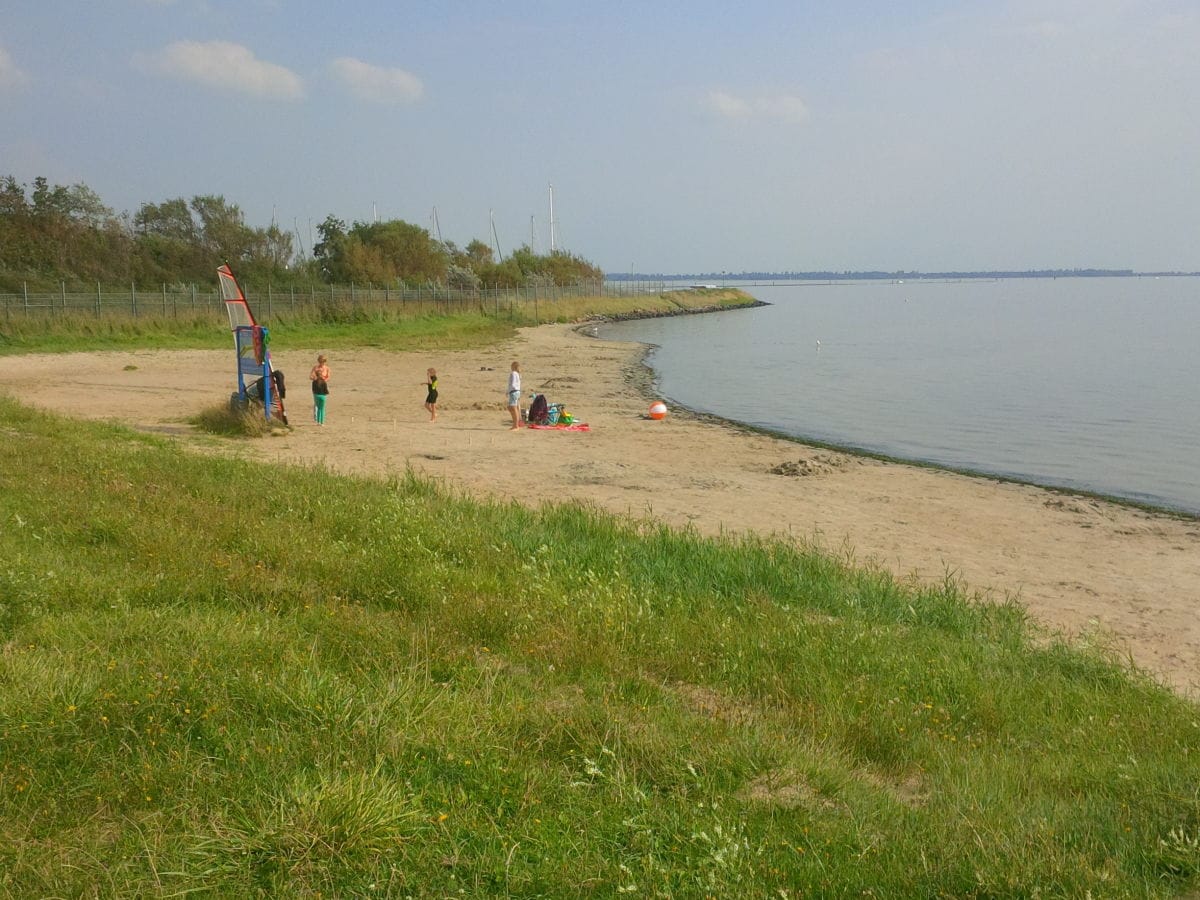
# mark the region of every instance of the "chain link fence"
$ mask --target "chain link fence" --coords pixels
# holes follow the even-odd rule
[[[498,315],[511,314],[516,309],[533,309],[536,319],[539,304],[546,304],[547,316],[552,316],[555,302],[582,297],[627,297],[661,293],[667,289],[663,281],[610,281],[597,280],[568,285],[531,285],[516,287],[486,287],[461,289],[438,286],[403,287],[315,284],[279,287],[242,284],[248,301],[260,318],[268,323],[276,313],[318,314],[324,310],[348,311],[398,307],[407,312],[449,314],[475,311]],[[20,293],[0,293],[0,309],[5,320],[39,317],[208,317],[222,321],[226,312],[217,285],[162,285],[156,289],[94,285],[94,289],[64,284],[56,291],[31,291],[25,285]]]

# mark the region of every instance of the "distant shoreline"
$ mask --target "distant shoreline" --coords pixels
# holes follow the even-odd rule
[[[1200,271],[1152,271],[1142,272],[1129,269],[1044,269],[1040,270],[985,270],[930,272],[867,270],[848,272],[815,271],[801,272],[760,272],[683,274],[645,273],[612,273],[604,275],[606,280],[615,282],[632,281],[700,281],[715,282],[725,288],[730,282],[745,283],[829,283],[862,281],[947,280],[951,281],[1021,279],[1094,278],[1200,277]]]

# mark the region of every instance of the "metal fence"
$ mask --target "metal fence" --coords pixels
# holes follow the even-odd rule
[[[324,310],[348,311],[395,307],[413,312],[446,314],[475,311],[499,315],[512,314],[515,309],[532,309],[536,318],[540,304],[546,304],[546,317],[553,316],[553,304],[569,299],[593,296],[618,297],[658,294],[667,289],[662,281],[630,281],[612,282],[596,280],[566,286],[542,285],[461,289],[435,285],[406,287],[313,284],[283,287],[243,285],[247,299],[260,318],[268,322],[276,313],[312,313]],[[6,322],[21,317],[148,317],[213,316],[221,320],[226,312],[217,285],[165,285],[150,290],[133,284],[120,288],[96,284],[94,288],[69,287],[64,281],[57,291],[30,291],[26,284],[20,293],[0,293],[0,307]]]

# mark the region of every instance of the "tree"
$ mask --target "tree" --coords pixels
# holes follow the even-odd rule
[[[153,234],[169,239],[191,243],[197,240],[197,226],[187,201],[181,197],[165,201],[161,204],[145,203],[140,207],[134,218],[134,226],[140,234]]]
[[[253,242],[251,231],[244,225],[242,212],[238,206],[226,202],[225,197],[218,195],[200,195],[192,198],[190,206],[199,221],[199,241],[202,247],[221,261],[236,264],[247,258],[249,249]]]
[[[562,285],[577,284],[581,282],[603,279],[603,273],[599,268],[581,258],[563,251],[554,251],[545,255],[538,255],[527,245],[523,245],[513,252],[511,257],[522,273],[526,281]]]
[[[274,271],[286,268],[290,263],[294,255],[293,237],[291,232],[281,230],[277,225],[273,224],[266,229],[260,232],[261,236],[259,244],[255,249],[255,259],[261,265],[267,266]]]
[[[113,219],[113,211],[103,203],[99,195],[85,184],[76,183],[65,190],[63,213],[73,220],[87,225],[92,228],[99,228]]]
[[[399,220],[372,224],[356,223],[350,235],[375,252],[372,258],[379,260],[380,266],[374,270],[375,277],[367,277],[362,280],[377,281],[400,279],[409,283],[444,281],[449,260],[443,246],[433,238],[425,228]]]
[[[469,266],[477,271],[482,268],[493,265],[495,261],[492,247],[478,239],[473,239],[467,246],[465,251]]]
[[[313,254],[323,275],[331,280],[340,280],[343,250],[346,237],[346,223],[332,215],[328,215],[324,221],[317,225],[317,230],[321,239],[314,245]]]
[[[24,186],[18,183],[13,176],[8,175],[0,183],[0,218],[9,218],[28,215],[31,210],[26,199]]]
[[[450,259],[446,247],[432,238],[427,229],[399,220],[371,223],[356,222],[348,231],[343,221],[331,216],[317,227],[322,237],[313,250],[326,276],[333,280],[374,283],[384,283],[399,280],[411,283],[445,280]]]

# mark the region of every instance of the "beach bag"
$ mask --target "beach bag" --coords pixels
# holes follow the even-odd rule
[[[548,413],[548,404],[546,398],[541,394],[536,394],[533,398],[528,414],[528,422],[534,424],[546,424]]]

